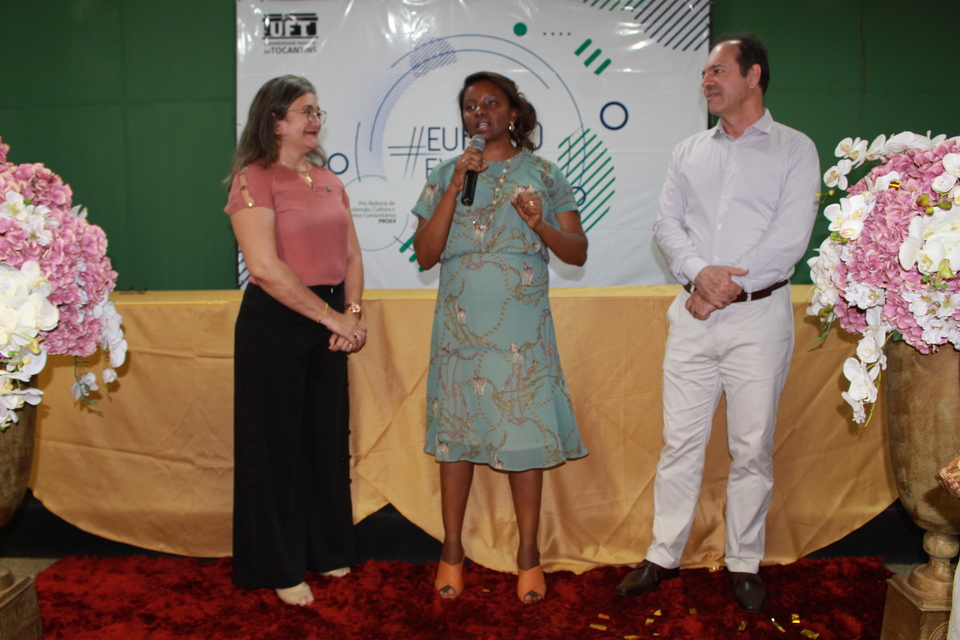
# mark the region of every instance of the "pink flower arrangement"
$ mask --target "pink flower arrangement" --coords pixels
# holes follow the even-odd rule
[[[813,302],[807,312],[822,318],[825,333],[836,319],[844,330],[862,335],[856,358],[849,359],[843,370],[852,387],[842,395],[853,408],[855,421],[863,422],[868,418],[864,407],[876,401],[878,373],[887,366],[882,348],[889,336],[897,334],[923,354],[947,343],[960,348],[960,232],[960,138],[930,137],[906,132],[890,137],[880,136],[868,148],[865,141],[846,139],[837,146],[836,155],[844,159],[825,173],[827,187],[845,189],[849,171],[869,161],[876,165],[842,197],[839,204],[828,205],[823,214],[831,220],[830,235],[819,248],[819,255],[808,262],[814,283]]]
[[[9,146],[0,142],[0,263],[19,269],[27,263],[38,263],[47,300],[57,309],[59,320],[54,328],[41,331],[32,348],[42,349],[44,358],[47,353],[88,357],[101,347],[108,352],[110,366],[104,369],[104,380],[116,379],[114,369],[125,360],[126,345],[120,325],[120,319],[108,297],[115,286],[117,276],[106,253],[107,239],[102,229],[86,221],[86,211],[72,205],[72,191],[60,177],[41,164],[16,164],[7,162]],[[15,371],[16,353],[0,349],[0,363],[5,364],[8,373]],[[86,401],[89,391],[97,387],[88,377],[78,377],[79,393]]]

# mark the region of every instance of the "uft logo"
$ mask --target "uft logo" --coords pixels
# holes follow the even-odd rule
[[[268,43],[293,40],[307,40],[315,38],[317,34],[318,15],[314,13],[278,13],[264,15],[264,40]]]

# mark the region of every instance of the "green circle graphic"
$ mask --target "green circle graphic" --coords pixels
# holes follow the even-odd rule
[[[527,32],[527,27],[523,22],[519,22],[514,25],[513,30],[516,36],[524,36]]]

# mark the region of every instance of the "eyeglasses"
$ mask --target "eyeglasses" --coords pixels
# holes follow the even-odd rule
[[[303,114],[308,119],[316,117],[322,125],[325,123],[327,113],[319,109],[316,109],[311,106],[296,110],[291,110],[294,112]]]

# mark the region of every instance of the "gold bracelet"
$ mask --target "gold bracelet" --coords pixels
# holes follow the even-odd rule
[[[317,323],[321,323],[325,316],[328,310],[329,306],[329,304],[325,302],[325,306],[324,310],[319,319],[317,319]]]

